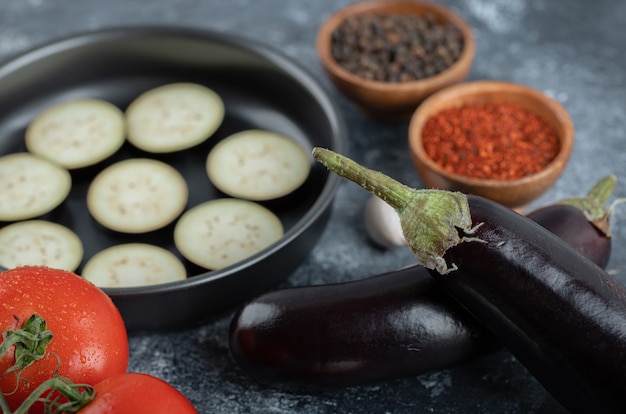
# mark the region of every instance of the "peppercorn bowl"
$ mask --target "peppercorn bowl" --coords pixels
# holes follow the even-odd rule
[[[427,96],[445,87],[463,81],[470,72],[475,52],[475,40],[471,29],[464,19],[446,7],[433,3],[408,0],[369,0],[355,3],[337,11],[321,25],[317,36],[316,45],[320,61],[331,81],[339,91],[356,104],[357,108],[367,116],[385,121],[408,121],[416,108]]]
[[[559,103],[540,91],[526,86],[513,83],[496,81],[475,81],[448,87],[425,100],[415,112],[410,121],[408,142],[412,160],[426,187],[458,191],[486,197],[508,207],[519,209],[541,195],[550,188],[562,173],[569,159],[574,143],[574,128],[568,113]]]

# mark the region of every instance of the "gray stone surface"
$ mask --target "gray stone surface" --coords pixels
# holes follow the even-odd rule
[[[465,17],[474,29],[477,42],[476,62],[469,78],[511,80],[540,89],[560,101],[570,113],[576,128],[576,142],[571,161],[558,183],[530,207],[542,205],[587,190],[599,177],[612,173],[622,179],[615,196],[626,197],[626,30],[626,2],[619,0],[447,0],[443,2]],[[131,358],[130,369],[159,376],[176,386],[204,413],[499,413],[559,413],[562,409],[508,352],[501,351],[454,369],[367,386],[332,390],[289,390],[257,383],[241,372],[228,355],[227,332],[231,312],[197,329],[171,333],[133,334],[130,339]],[[349,0],[229,0],[0,0],[0,60],[57,38],[94,29],[141,23],[165,23],[217,30],[253,38],[279,50],[308,68],[335,96],[349,128],[352,156],[370,167],[384,171],[414,187],[422,184],[411,164],[406,146],[407,124],[384,124],[362,117],[349,102],[332,89],[317,60],[314,42],[319,23]],[[328,228],[316,248],[283,286],[305,285],[358,279],[414,262],[407,249],[385,251],[375,248],[367,239],[362,220],[362,209],[368,194],[347,181],[339,192]],[[614,252],[609,268],[621,282],[626,283],[626,223],[623,205],[614,219]]]

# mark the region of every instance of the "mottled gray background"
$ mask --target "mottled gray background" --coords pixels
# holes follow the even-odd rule
[[[576,130],[576,143],[569,165],[556,185],[533,205],[539,206],[564,197],[580,194],[602,176],[615,173],[621,180],[615,196],[626,197],[626,140],[625,136],[626,64],[626,2],[622,0],[451,0],[441,1],[462,15],[473,27],[477,42],[476,62],[469,78],[509,80],[535,87],[560,101],[571,114]],[[131,356],[130,369],[157,375],[179,388],[203,413],[559,413],[561,409],[509,353],[502,351],[451,370],[368,386],[328,391],[291,391],[265,386],[251,380],[235,366],[228,354],[227,335],[230,312],[199,328],[170,334],[135,334],[130,337]],[[274,47],[308,68],[336,99],[349,128],[352,157],[370,167],[384,171],[412,186],[422,185],[411,164],[407,150],[407,124],[383,124],[364,118],[330,86],[320,67],[313,44],[319,24],[334,11],[350,2],[346,0],[226,0],[0,0],[0,60],[57,38],[93,29],[138,23],[165,23],[217,30],[249,37]],[[362,209],[368,194],[347,181],[340,189],[329,225],[317,247],[284,286],[355,280],[414,262],[407,249],[384,251],[373,246],[367,239],[362,220]],[[626,208],[623,204],[614,220],[614,253],[608,268],[625,284]]]

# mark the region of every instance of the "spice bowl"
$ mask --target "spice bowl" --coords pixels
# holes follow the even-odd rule
[[[318,32],[316,43],[319,58],[325,71],[336,88],[355,104],[360,111],[367,116],[384,121],[407,121],[420,103],[431,94],[445,87],[462,81],[468,76],[474,59],[475,41],[471,28],[461,17],[446,7],[433,3],[408,0],[367,0],[354,3],[337,11],[322,24]]]
[[[540,91],[523,85],[497,81],[474,81],[448,87],[425,100],[411,117],[409,128],[409,149],[414,164],[426,187],[464,192],[485,197],[511,208],[521,209],[549,189],[562,173],[570,157],[574,142],[574,127],[566,110],[557,102]],[[471,138],[463,146],[461,135]],[[505,111],[500,113],[489,113],[489,111]],[[494,122],[488,122],[491,116]]]

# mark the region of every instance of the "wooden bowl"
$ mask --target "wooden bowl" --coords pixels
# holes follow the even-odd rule
[[[512,208],[520,208],[535,199],[551,187],[563,171],[569,159],[574,143],[574,127],[568,114],[560,104],[543,93],[528,87],[516,84],[496,81],[476,81],[449,87],[435,94],[423,102],[411,118],[409,129],[409,146],[412,159],[426,187],[452,190],[482,196]],[[427,120],[444,109],[463,105],[488,102],[497,103],[513,103],[533,112],[541,117],[555,128],[560,142],[560,150],[556,157],[546,168],[535,174],[512,180],[482,179],[472,178],[448,172],[426,155],[422,142],[422,130]]]
[[[323,67],[336,88],[357,105],[361,112],[368,116],[387,121],[405,121],[409,119],[416,108],[426,97],[443,88],[463,80],[469,75],[475,52],[475,40],[470,27],[461,17],[444,7],[433,3],[408,0],[369,0],[352,4],[338,11],[322,24],[317,36],[317,50]],[[464,46],[460,57],[446,70],[430,77],[414,81],[398,83],[368,80],[352,73],[342,67],[334,58],[331,49],[333,33],[348,16],[374,13],[393,14],[433,15],[439,23],[450,23],[460,30],[464,39]]]

